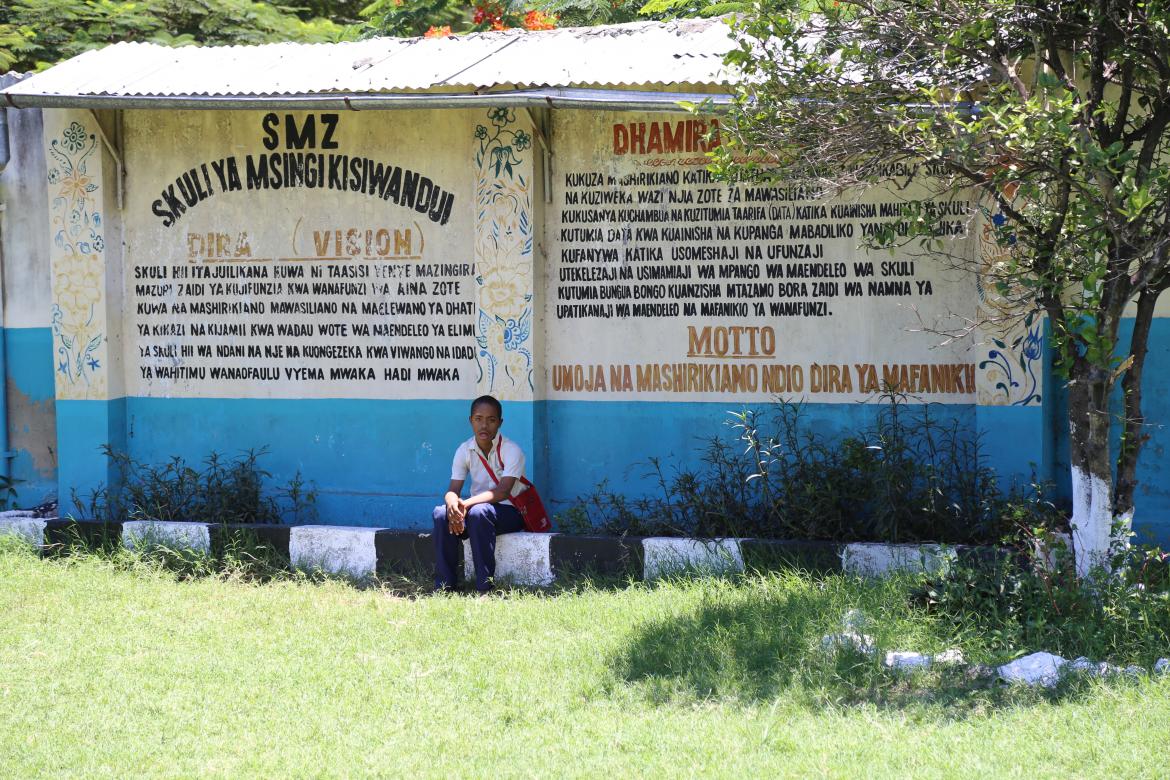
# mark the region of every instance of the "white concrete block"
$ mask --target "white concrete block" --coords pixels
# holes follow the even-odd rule
[[[945,665],[961,665],[965,663],[965,658],[960,648],[951,648],[932,657],[932,662]]]
[[[164,521],[128,521],[123,524],[122,533],[122,544],[128,549],[147,549],[160,546],[176,550],[210,553],[210,538],[208,524],[203,523]]]
[[[552,534],[542,533],[516,532],[497,536],[495,556],[496,562],[495,577],[497,581],[505,581],[515,585],[543,587],[553,584],[555,578],[551,568],[550,545]],[[464,540],[464,580],[474,584],[474,568],[469,540]]]
[[[46,526],[46,520],[25,516],[5,516],[0,518],[0,535],[13,535],[25,539],[31,544],[39,547],[44,544],[44,533]]]
[[[694,570],[712,573],[726,573],[744,571],[744,564],[739,539],[701,540],[686,538],[651,537],[643,540],[644,554],[644,579],[649,581],[671,573]]]
[[[930,668],[933,660],[931,656],[913,651],[892,651],[886,653],[883,660],[884,667],[901,671]]]
[[[296,568],[304,570],[317,570],[361,580],[370,578],[375,574],[377,562],[375,535],[381,528],[313,525],[292,527],[290,531],[289,552],[292,565]]]
[[[954,548],[938,545],[863,543],[847,544],[842,552],[842,564],[844,572],[867,577],[878,577],[897,572],[921,573],[939,573],[955,560],[956,554]]]
[[[1011,683],[1022,683],[1028,685],[1042,685],[1046,687],[1054,686],[1059,680],[1064,666],[1069,663],[1065,658],[1046,652],[1037,652],[998,667],[999,676],[1005,681]]]

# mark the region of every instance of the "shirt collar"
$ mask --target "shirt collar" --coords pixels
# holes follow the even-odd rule
[[[495,455],[499,450],[502,440],[502,434],[498,432],[492,443],[491,449],[487,455],[490,463],[491,456]],[[481,449],[478,446],[475,435],[470,438],[469,449],[474,453],[483,454]]]

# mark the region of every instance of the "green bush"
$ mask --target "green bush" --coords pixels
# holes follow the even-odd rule
[[[257,523],[306,522],[316,518],[316,491],[305,482],[298,471],[290,481],[272,493],[264,491],[264,484],[272,475],[260,467],[259,460],[268,450],[249,450],[230,460],[213,451],[203,461],[203,469],[194,468],[177,455],[160,465],[144,464],[106,446],[103,453],[111,460],[116,476],[113,485],[101,487],[84,500],[74,492],[73,501],[88,518],[109,522],[133,520],[187,521],[213,523]]]
[[[803,422],[803,405],[780,400],[772,406],[770,420],[752,409],[730,414],[735,439],[715,438],[706,443],[699,470],[668,469],[657,459],[649,461],[659,494],[632,499],[613,492],[604,482],[561,518],[560,531],[643,535],[748,536],[842,541],[937,542],[960,544],[991,544],[1027,528],[1061,528],[1064,515],[1047,499],[1045,485],[1003,489],[983,456],[978,438],[955,422],[938,421],[930,405],[907,405],[903,396],[887,394],[871,428],[842,436],[826,434]],[[586,516],[595,518],[595,527],[580,521]]]
[[[1132,547],[1116,559],[1110,573],[1099,571],[1087,578],[1077,578],[1072,552],[1058,541],[1048,562],[1036,556],[1031,545],[1018,547],[1013,554],[972,565],[955,565],[943,576],[927,579],[916,599],[940,619],[943,630],[978,634],[989,649],[1021,654],[1042,649],[1070,658],[1082,655],[1095,660],[1136,658],[1147,666],[1167,653],[1170,642],[1170,585],[1167,554],[1156,548]]]

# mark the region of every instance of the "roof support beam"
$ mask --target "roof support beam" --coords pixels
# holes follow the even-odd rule
[[[560,88],[498,92],[437,94],[433,93],[262,95],[64,95],[24,94],[10,90],[3,93],[8,105],[15,107],[115,109],[292,110],[376,110],[491,107],[502,106],[569,109],[687,111],[680,103],[706,103],[713,108],[722,109],[732,102],[732,96],[725,94]]]

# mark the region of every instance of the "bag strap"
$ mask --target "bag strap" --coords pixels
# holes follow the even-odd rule
[[[491,477],[496,484],[499,485],[499,480],[494,472],[491,468],[488,462],[481,453],[478,452],[476,453],[487,472]]]
[[[476,447],[476,454],[489,475],[498,486],[499,480],[480,450]],[[504,466],[502,455],[503,438],[501,434],[500,443],[497,449],[497,455],[501,470]],[[532,488],[533,484],[524,476],[517,477],[517,482],[528,488]]]

